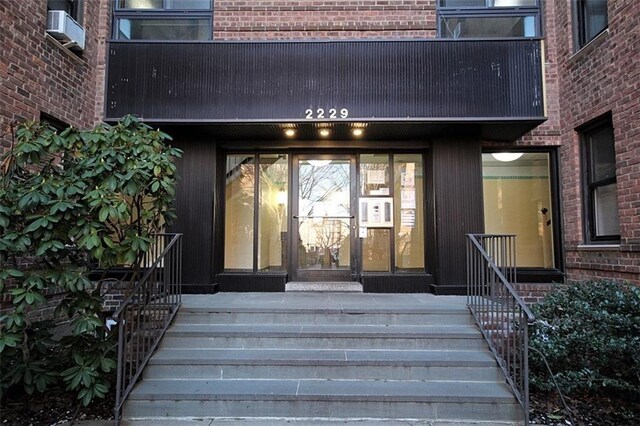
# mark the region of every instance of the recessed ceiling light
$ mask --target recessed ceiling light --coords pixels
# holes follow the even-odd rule
[[[330,134],[330,130],[325,128],[323,128],[319,130],[319,133],[321,137],[328,137]]]
[[[286,132],[284,132],[287,137],[291,137],[295,136],[296,132],[295,129],[289,128],[284,131]]]
[[[364,130],[361,128],[356,128],[352,130],[352,132],[353,136],[358,137],[362,136],[364,134]]]

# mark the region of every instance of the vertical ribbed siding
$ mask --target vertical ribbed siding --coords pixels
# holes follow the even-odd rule
[[[111,43],[107,91],[107,117],[111,120],[133,112],[151,121],[188,121],[237,122],[251,120],[304,120],[306,108],[348,108],[349,120],[398,119],[433,120],[521,118],[543,117],[542,103],[541,46],[539,40],[481,41],[457,41],[429,40],[423,41],[284,42],[142,43]]]
[[[465,234],[470,233],[482,233],[484,228],[481,159],[481,146],[479,141],[467,140],[445,140],[433,142],[433,168],[435,201],[437,259],[436,280],[441,285],[457,285],[462,287],[466,285],[466,247]]]
[[[213,274],[212,266],[213,252],[213,213],[216,163],[216,153],[215,144],[205,141],[178,141],[172,143],[173,147],[181,148],[184,152],[182,158],[177,161],[177,170],[178,178],[176,191],[175,208],[177,217],[171,227],[172,232],[182,233],[184,241],[183,250],[183,282],[187,284],[208,284],[212,282]]]

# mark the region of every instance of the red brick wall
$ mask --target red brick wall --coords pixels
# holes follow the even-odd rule
[[[214,39],[223,40],[315,39],[408,38],[436,37],[436,25],[435,0],[337,0],[331,1],[309,0],[296,1],[291,0],[279,1],[214,1]]]
[[[618,278],[640,283],[640,47],[640,3],[636,0],[618,0],[608,2],[609,29],[578,52],[574,52],[573,45],[570,0],[554,0],[548,4],[554,15],[560,80],[559,100],[561,125],[562,195],[568,278],[573,279],[602,278]],[[621,232],[621,247],[602,249],[584,246],[581,184],[581,144],[575,128],[610,111],[613,118],[616,157],[618,202]]]
[[[105,36],[108,25],[109,0],[94,0],[86,2],[83,25],[86,32],[86,49],[79,58],[46,35],[47,2],[43,0],[23,0],[19,1],[0,1],[0,59],[0,135],[0,153],[9,145],[9,126],[13,122],[40,118],[42,112],[69,124],[80,127],[91,127],[102,117],[101,96],[97,97],[100,103],[96,105],[96,89],[101,95],[104,78]]]

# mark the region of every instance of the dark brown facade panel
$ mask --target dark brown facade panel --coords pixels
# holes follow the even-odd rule
[[[213,282],[213,230],[214,220],[213,213],[215,184],[216,156],[215,144],[209,141],[180,141],[174,141],[173,146],[184,150],[183,157],[177,161],[178,184],[176,190],[175,210],[178,216],[171,228],[172,232],[183,233],[183,283],[188,284],[209,284]]]
[[[286,274],[276,275],[267,274],[259,275],[244,274],[222,273],[217,275],[219,291],[224,292],[284,292],[286,284]]]
[[[433,276],[426,274],[386,274],[364,273],[361,276],[361,282],[364,293],[424,293],[432,291],[429,285],[433,283]]]
[[[463,41],[427,40],[413,41],[258,42],[156,43],[110,42],[106,116],[108,121],[133,112],[148,121],[165,122],[205,122],[214,123],[300,121],[387,121],[402,120],[483,122],[500,120],[517,121],[544,120],[540,40]]]
[[[469,140],[438,140],[433,142],[433,172],[435,200],[436,244],[438,254],[436,270],[436,284],[444,286],[458,286],[462,288],[466,287],[466,244],[465,239],[467,233],[480,233],[484,231],[481,156],[481,145],[479,141]]]

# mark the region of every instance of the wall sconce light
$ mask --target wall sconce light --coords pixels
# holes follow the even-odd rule
[[[296,133],[295,129],[291,128],[286,128],[284,132],[287,137],[291,138],[295,136],[296,134]]]
[[[327,128],[322,128],[319,130],[319,134],[320,136],[325,138],[329,136],[330,134],[330,130]]]
[[[492,156],[497,160],[503,162],[509,162],[514,161],[518,159],[524,155],[524,153],[506,152],[501,152],[499,153],[492,153]]]
[[[352,135],[355,137],[361,137],[364,133],[364,129],[360,128],[354,128],[352,131]]]

